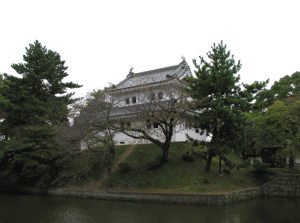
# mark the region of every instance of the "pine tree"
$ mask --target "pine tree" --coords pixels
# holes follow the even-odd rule
[[[0,145],[0,178],[9,184],[36,186],[46,188],[57,174],[55,162],[58,157],[58,144],[55,140],[56,132],[54,126],[68,120],[68,110],[67,106],[77,100],[70,97],[75,93],[67,93],[67,90],[81,87],[80,85],[69,82],[63,82],[63,78],[67,77],[65,61],[62,61],[59,54],[42,46],[39,41],[36,41],[30,45],[22,59],[26,62],[17,64],[11,64],[13,69],[22,76],[21,78],[5,74],[3,82],[6,85],[1,86],[0,93],[7,104],[1,103],[1,109],[2,121],[0,125],[1,136],[5,136]]]
[[[191,77],[187,78],[189,85],[188,89],[193,99],[193,106],[202,113],[196,116],[197,127],[206,130],[207,134],[211,136],[211,140],[208,144],[208,157],[205,171],[210,172],[212,157],[219,154],[221,159],[222,154],[227,153],[230,148],[236,147],[241,136],[241,127],[244,122],[243,111],[249,111],[252,107],[251,103],[255,98],[255,94],[265,87],[267,82],[255,82],[251,85],[242,84],[245,88],[243,91],[239,85],[240,75],[234,76],[240,71],[241,67],[240,60],[236,65],[234,58],[229,51],[226,50],[226,46],[222,42],[216,46],[214,43],[212,50],[208,52],[207,55],[210,61],[208,63],[201,55],[199,66],[194,58],[193,62],[196,68],[195,73],[196,77]]]
[[[31,125],[56,124],[67,120],[68,111],[67,106],[77,100],[71,98],[74,93],[67,93],[67,89],[72,89],[81,87],[80,85],[69,82],[62,82],[63,78],[67,77],[65,62],[61,60],[60,55],[56,52],[49,50],[38,41],[36,40],[34,44],[30,44],[29,48],[26,47],[26,52],[23,56],[25,63],[12,64],[12,68],[19,74],[23,76],[20,78],[5,74],[5,78],[8,86],[7,90],[3,96],[8,99],[12,105],[4,110],[6,112],[7,116],[1,125],[2,128],[11,129],[18,126]]]

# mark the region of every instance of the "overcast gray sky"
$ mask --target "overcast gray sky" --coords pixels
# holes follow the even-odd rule
[[[23,62],[22,56],[26,48],[37,39],[46,47],[59,53],[62,59],[66,61],[69,76],[66,80],[81,84],[83,88],[76,90],[76,96],[84,96],[86,92],[108,86],[108,81],[116,84],[125,78],[132,65],[134,73],[179,64],[183,55],[193,71],[192,59],[200,56],[205,56],[215,41],[217,45],[222,39],[237,61],[241,60],[242,68],[240,72],[242,82],[249,84],[257,80],[262,81],[270,78],[270,86],[282,77],[300,70],[300,24],[299,14],[300,0],[271,1],[267,0],[238,1],[222,0],[188,1],[165,0],[138,1],[128,0],[118,1],[84,0],[86,1],[66,0],[37,1],[31,0],[4,1],[0,2],[0,28],[1,32],[0,51],[0,73],[16,74],[10,66],[14,63]]]

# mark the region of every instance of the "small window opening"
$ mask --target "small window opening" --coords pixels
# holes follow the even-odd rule
[[[130,102],[129,98],[126,98],[126,104],[130,104]]]
[[[132,103],[135,104],[136,102],[136,96],[132,97]]]
[[[159,92],[158,95],[158,99],[161,99],[159,100],[163,99],[163,92]]]
[[[123,122],[120,124],[122,130],[123,128],[124,130],[125,123]]]
[[[146,128],[149,129],[151,128],[151,125],[149,120],[147,120],[146,123]]]
[[[151,101],[155,100],[155,93],[151,93],[150,96],[150,100],[153,100]]]
[[[153,126],[154,128],[158,128],[158,123],[154,123]]]

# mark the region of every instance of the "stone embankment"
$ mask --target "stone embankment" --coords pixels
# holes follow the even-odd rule
[[[0,192],[15,192],[31,194],[38,194],[54,196],[76,197],[81,198],[86,198],[121,201],[130,201],[154,203],[181,204],[188,204],[199,205],[206,204],[208,205],[213,204],[222,205],[239,201],[256,198],[262,196],[286,196],[300,197],[300,175],[284,175],[260,187],[216,194],[186,194],[164,193],[155,193],[133,192],[100,191],[86,190],[62,189],[51,189],[46,192],[42,192],[35,188],[16,188],[8,187],[10,188],[0,187]]]
[[[294,197],[300,197],[300,175],[292,174],[288,175],[285,175],[275,179],[272,181],[262,186],[261,187],[262,195],[267,196],[275,196]]]
[[[48,195],[57,196],[79,197],[90,198],[102,199],[106,200],[127,201],[132,201],[153,203],[184,204],[192,204],[196,205],[205,204],[218,204],[220,205],[251,198],[258,197],[261,195],[259,188],[254,188],[231,192],[218,194],[186,194],[164,193],[151,193],[129,192],[123,192],[101,191],[74,190],[62,189],[53,189],[48,191]]]
[[[105,191],[80,190],[68,189],[51,189],[45,192],[40,191],[35,188],[26,188],[10,187],[8,188],[0,187],[0,192],[12,192],[38,195],[61,196],[70,197],[85,198],[98,199],[120,201],[131,201],[140,202],[155,203],[178,204],[194,204],[192,205],[213,204],[222,205],[242,200],[254,198],[261,196],[260,188],[253,188],[230,192],[215,194],[187,194],[165,193],[156,193],[134,192],[127,192]]]

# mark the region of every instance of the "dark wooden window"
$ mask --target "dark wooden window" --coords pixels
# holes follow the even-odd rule
[[[126,104],[130,104],[130,102],[129,98],[126,98],[125,102],[126,100]]]
[[[151,93],[150,96],[150,100],[153,101],[155,100],[155,93]]]
[[[163,92],[159,92],[158,95],[158,99],[163,99]]]
[[[149,129],[151,128],[151,125],[149,120],[147,120],[146,123],[146,128]]]
[[[123,122],[119,125],[121,125],[121,129],[124,129],[125,123]]]
[[[136,96],[132,97],[132,103],[135,104],[136,102]]]
[[[153,126],[154,128],[158,128],[158,123],[154,123]]]

